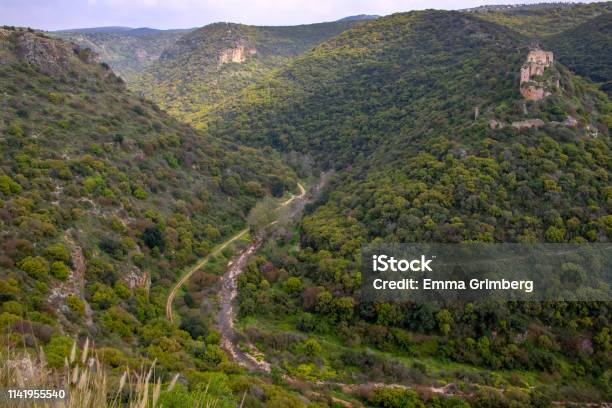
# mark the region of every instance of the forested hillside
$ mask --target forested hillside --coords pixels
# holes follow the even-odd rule
[[[601,84],[603,90],[610,94],[610,83],[612,76],[610,69],[610,55],[612,55],[611,25],[612,17],[612,2],[597,2],[588,4],[547,3],[496,8],[478,8],[469,11],[480,17],[510,27],[527,36],[535,43],[540,43],[553,51],[564,64],[574,72],[597,83]]]
[[[612,2],[596,2],[584,4],[577,4],[558,2],[551,3],[527,4],[523,5],[476,8],[468,11],[476,14],[485,19],[510,27],[523,34],[533,38],[540,39],[546,36],[558,34],[564,31],[570,30],[589,20],[612,11]]]
[[[217,23],[205,26],[186,35],[163,52],[158,61],[150,67],[131,84],[134,89],[142,93],[173,115],[198,127],[202,127],[206,116],[223,98],[231,97],[264,75],[287,62],[290,58],[300,54],[354,25],[360,21],[345,21],[295,26],[278,26],[262,27],[228,23]]]
[[[270,245],[242,278],[241,313],[245,318],[246,335],[268,353],[266,357],[290,373],[315,378],[338,378],[345,381],[422,381],[429,376],[469,380],[439,368],[442,360],[493,370],[526,370],[530,376],[489,373],[474,381],[482,386],[496,381],[516,389],[514,394],[481,396],[495,406],[526,405],[538,399],[609,400],[610,338],[609,305],[475,303],[466,305],[368,303],[360,300],[360,247],[368,242],[608,242],[612,235],[609,197],[611,104],[606,95],[568,70],[559,59],[544,75],[560,80],[549,96],[537,101],[524,101],[519,90],[519,71],[527,56],[531,40],[508,28],[472,15],[455,12],[429,11],[392,15],[353,28],[324,43],[250,87],[216,112],[218,120],[208,126],[212,132],[242,143],[310,154],[324,167],[338,170],[329,191],[302,221],[299,252],[291,249],[288,241]],[[324,359],[287,351],[305,335],[316,340]],[[394,354],[404,361],[426,362],[424,367],[393,366],[391,361],[364,350],[369,347]],[[524,126],[527,120],[536,120],[536,127]]]
[[[607,13],[588,21],[574,28],[546,38],[543,42],[547,47],[554,51],[560,60],[574,72],[602,85],[602,89],[610,95],[612,94],[612,13]]]
[[[202,345],[165,321],[164,304],[168,288],[177,279],[182,267],[209,253],[214,244],[243,226],[246,215],[256,201],[273,190],[277,195],[295,187],[294,175],[271,149],[261,151],[214,139],[177,122],[151,103],[135,97],[107,67],[96,61],[95,54],[33,31],[0,28],[0,87],[2,91],[0,121],[0,328],[13,336],[7,345],[44,346],[50,367],[62,367],[75,336],[94,338],[104,362],[121,369],[157,359],[159,373],[205,367],[215,368],[220,349],[209,346],[216,357],[203,358]]]
[[[190,31],[186,29],[166,30],[160,30],[145,28],[134,29],[121,27],[103,27],[96,29],[79,29],[53,32],[49,35],[57,36],[65,40],[73,42],[84,48],[89,48],[100,55],[102,60],[111,66],[114,71],[125,80],[129,82],[146,68],[157,60],[164,50],[176,42],[181,36]]]

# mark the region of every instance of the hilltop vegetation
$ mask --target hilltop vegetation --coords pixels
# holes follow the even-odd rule
[[[610,83],[612,76],[610,69],[610,55],[612,55],[611,23],[612,19],[612,1],[586,4],[548,3],[500,8],[479,8],[471,10],[477,16],[509,27],[529,37],[533,42],[540,43],[555,53],[557,59],[576,73],[600,84],[603,90],[610,94]]]
[[[144,28],[136,29],[121,27],[103,27],[105,28],[58,31],[49,34],[75,43],[84,48],[89,48],[98,54],[104,62],[108,63],[117,74],[129,83],[148,66],[157,61],[162,52],[173,44],[184,34],[191,30],[157,30]]]
[[[174,44],[165,50],[157,62],[150,67],[130,85],[150,98],[171,114],[198,127],[202,127],[206,116],[224,98],[236,95],[259,78],[321,42],[328,39],[354,25],[358,21],[345,21],[296,26],[277,26],[263,27],[226,23],[217,23],[208,25],[183,36]]]
[[[520,33],[535,39],[541,39],[547,36],[558,34],[564,31],[570,30],[589,20],[612,11],[612,2],[595,2],[586,4],[551,3],[531,4],[508,7],[485,7],[468,10],[483,18],[512,28]]]
[[[554,51],[557,57],[574,72],[602,85],[602,89],[612,96],[612,12],[592,19],[576,27],[547,38],[543,42],[545,46]]]

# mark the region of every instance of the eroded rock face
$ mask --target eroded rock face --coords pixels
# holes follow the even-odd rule
[[[534,48],[529,51],[525,64],[521,67],[520,80],[520,90],[523,97],[529,100],[538,100],[550,95],[550,92],[547,88],[547,84],[539,78],[543,76],[546,69],[551,67],[554,62],[554,57],[552,52],[542,50],[538,48]]]
[[[144,288],[148,291],[150,288],[150,283],[150,277],[147,271],[143,272],[138,268],[134,267],[130,272],[123,280],[126,284],[130,290],[134,290],[136,288]]]
[[[79,60],[86,64],[97,64],[101,61],[99,55],[87,48],[80,49],[77,45],[48,37],[38,32],[27,30],[12,30],[0,29],[0,60],[4,60],[14,59],[15,56],[20,59],[25,61],[47,75],[55,76],[72,72],[75,62]]]
[[[74,50],[66,44],[28,32],[24,32],[17,36],[17,55],[32,65],[37,67],[43,72],[50,75],[54,75],[65,70],[69,64],[69,60],[74,54]]]
[[[227,48],[221,51],[218,60],[218,64],[221,65],[228,63],[243,63],[248,56],[256,55],[257,51],[255,47],[248,47],[244,44],[240,44],[233,48]]]

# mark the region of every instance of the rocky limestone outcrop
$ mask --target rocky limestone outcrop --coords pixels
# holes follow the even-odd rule
[[[220,53],[218,59],[218,65],[220,66],[227,63],[241,63],[245,61],[248,56],[254,56],[257,52],[256,48],[248,46],[244,44],[237,44],[236,47],[223,49]]]
[[[100,61],[99,55],[89,49],[83,48],[71,43],[48,37],[42,33],[31,30],[15,29],[0,29],[0,63],[5,63],[16,57],[27,62],[47,75],[56,76],[60,74],[66,74],[73,71],[75,61],[80,61],[86,64],[98,64]]]
[[[151,283],[150,276],[148,272],[142,272],[138,267],[133,267],[131,271],[125,276],[123,280],[126,284],[129,289],[132,290],[136,288],[143,288],[149,291]]]
[[[16,46],[17,55],[46,74],[55,75],[66,70],[70,63],[70,58],[74,56],[74,48],[63,42],[40,36],[30,32],[22,32],[16,38]]]
[[[528,100],[539,100],[551,94],[550,89],[550,85],[542,79],[546,70],[552,66],[554,62],[554,57],[552,52],[543,50],[538,47],[534,47],[529,52],[525,64],[521,67],[520,76],[520,91],[524,98]]]

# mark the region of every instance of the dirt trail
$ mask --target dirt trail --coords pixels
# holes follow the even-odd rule
[[[248,232],[248,228],[241,230],[241,231],[229,239],[216,247],[210,254],[203,258],[195,265],[187,271],[175,285],[172,289],[167,299],[166,306],[166,315],[168,320],[173,323],[173,303],[177,293],[180,289],[189,279],[195,272],[207,264],[212,257],[217,255],[230,244],[243,236]]]
[[[233,360],[249,369],[267,372],[271,371],[270,364],[263,359],[263,355],[259,353],[254,345],[249,343],[242,346],[250,351],[244,352],[235,342],[235,318],[234,301],[237,295],[237,278],[242,272],[252,254],[261,246],[265,239],[264,235],[260,234],[228,264],[228,268],[222,279],[220,297],[220,310],[218,318],[218,324],[221,335],[221,345]],[[300,193],[281,203],[280,207],[290,207],[287,216],[294,217],[302,210],[309,198],[313,197],[313,193],[319,191],[326,178],[322,178],[320,183],[311,189],[311,193],[307,196],[305,188],[298,182]],[[278,220],[269,224],[271,225],[277,224]]]
[[[249,229],[247,227],[236,234],[226,241],[215,247],[211,253],[199,261],[192,267],[186,271],[170,292],[166,302],[166,318],[172,323],[174,323],[173,314],[173,304],[177,294],[180,289],[190,278],[195,272],[205,266],[211,258],[217,255],[231,243],[239,239],[247,233]],[[288,199],[279,205],[282,207],[288,206],[296,200],[302,199],[306,193],[305,189],[302,184],[298,183],[298,186],[300,190],[300,194],[296,196],[293,195]]]

